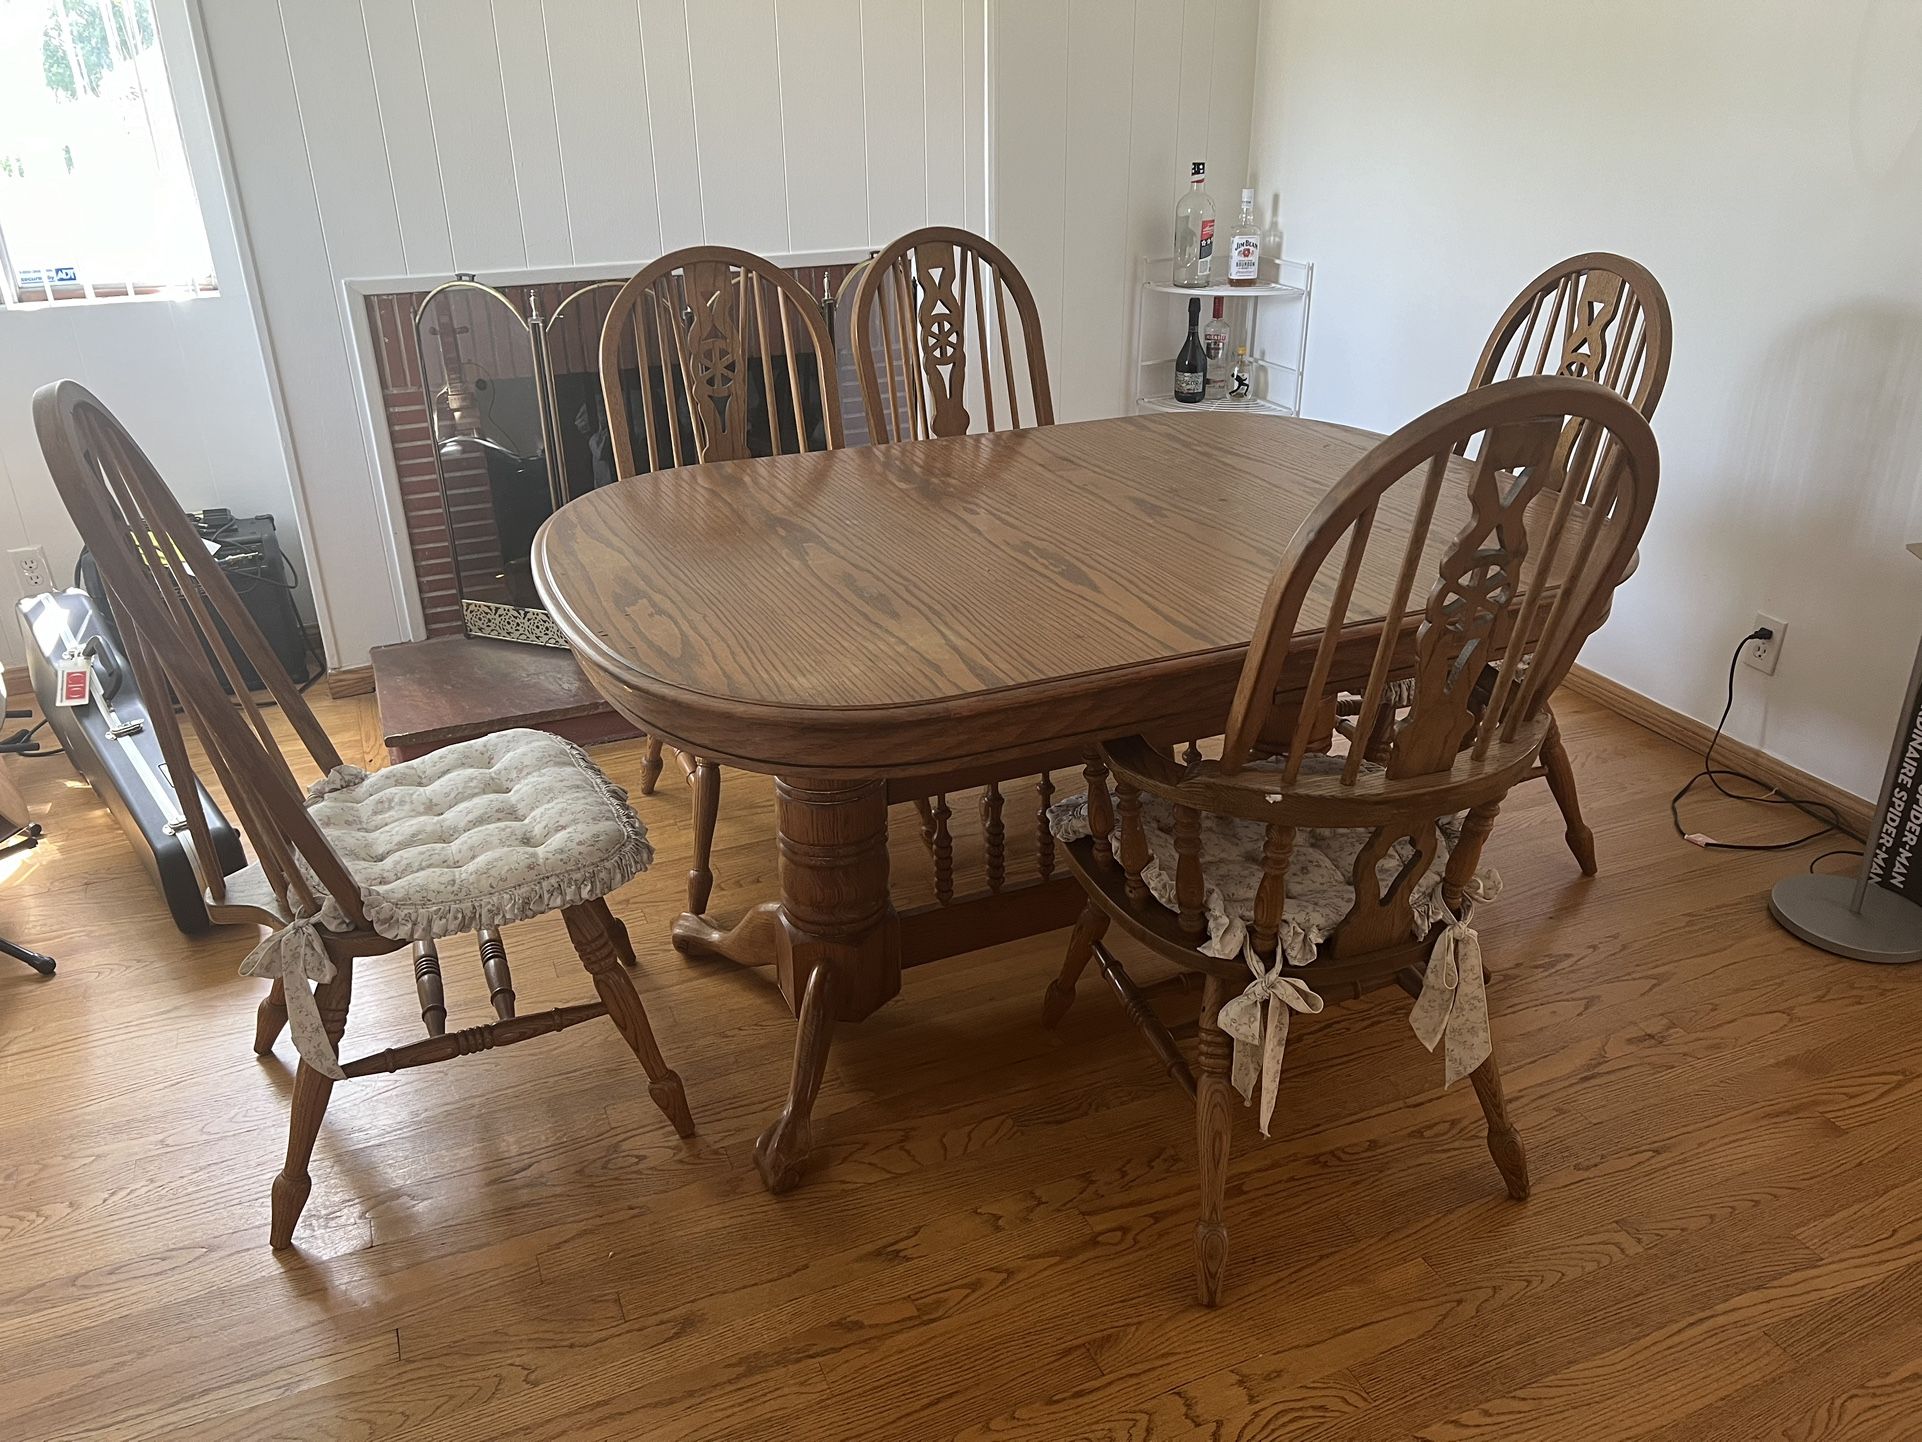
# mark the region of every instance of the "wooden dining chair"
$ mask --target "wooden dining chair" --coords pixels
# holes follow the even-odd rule
[[[544,732],[509,729],[370,773],[346,764],[151,462],[105,406],[76,381],[61,381],[38,390],[32,405],[39,438],[52,477],[108,588],[118,628],[174,786],[212,920],[270,928],[241,970],[273,981],[257,1017],[255,1051],[268,1054],[283,1025],[291,1025],[299,1052],[285,1164],[272,1187],[272,1246],[287,1248],[311,1188],[309,1159],[336,1082],[429,1064],[520,1042],[603,1016],[610,1017],[647,1072],[652,1099],[683,1137],[694,1131],[681,1080],[662,1058],[641,1000],[625,970],[636,962],[626,931],[603,898],[649,865],[652,848],[624,797],[574,745]],[[429,1037],[343,1062],[339,1057],[357,961],[411,945]],[[528,1016],[515,1016],[498,929],[558,909],[599,999]],[[434,939],[480,932],[499,1019],[449,1034],[430,1019],[441,993]],[[195,782],[201,770],[169,698],[171,692],[255,855],[251,866],[224,876]],[[248,666],[323,776],[303,793],[247,680]]]
[[[1546,705],[1629,568],[1655,497],[1659,457],[1648,424],[1624,399],[1590,380],[1538,376],[1498,382],[1441,405],[1374,446],[1327,495],[1290,541],[1261,612],[1226,722],[1220,759],[1174,759],[1168,737],[1129,736],[1104,743],[1088,766],[1089,792],[1055,807],[1054,826],[1089,901],[1044,1003],[1044,1021],[1058,1022],[1092,957],[1170,1072],[1195,1099],[1202,1200],[1196,1231],[1198,1296],[1207,1305],[1219,1300],[1228,1241],[1222,1211],[1231,1129],[1230,1086],[1249,1099],[1259,1085],[1262,1131],[1275,1104],[1289,1017],[1394,981],[1418,998],[1410,1021],[1426,1046],[1445,1045],[1447,1082],[1469,1075],[1488,1121],[1488,1146],[1512,1197],[1528,1195],[1526,1156],[1503,1099],[1470,907],[1499,889],[1496,877],[1478,874],[1483,847],[1507,790],[1534,768],[1552,723]],[[1193,1066],[1103,938],[1112,926],[1202,985],[1201,1018]],[[1397,713],[1375,758],[1326,750],[1326,699],[1358,686],[1363,736],[1391,709]],[[1570,420],[1598,444],[1591,492],[1565,484]],[[1388,689],[1399,676],[1413,679],[1412,698],[1395,708]],[[1465,441],[1480,442],[1472,460],[1455,456]],[[1284,738],[1276,756],[1262,738]]]
[[[858,272],[847,313],[847,329],[869,437],[877,444],[1055,423],[1042,327],[1031,288],[1007,254],[985,238],[955,227],[928,227],[905,234],[874,254]],[[946,794],[915,801],[934,867],[936,893],[944,902],[954,896],[952,813]],[[996,892],[1005,884],[1006,825],[1001,781],[984,782],[978,805],[987,883]],[[1052,846],[1044,840],[1036,855],[1044,879],[1053,873]],[[1036,776],[1042,811],[1055,790],[1049,773]]]
[[[1663,288],[1645,267],[1625,257],[1604,251],[1576,255],[1548,268],[1516,297],[1490,334],[1471,379],[1470,389],[1523,375],[1550,374],[1585,379],[1605,385],[1627,399],[1645,420],[1652,420],[1670,369],[1672,334],[1670,308]],[[1574,772],[1559,727],[1552,717],[1539,768],[1565,820],[1565,840],[1584,875],[1595,875],[1597,866],[1593,833],[1582,818]],[[1579,444],[1573,449],[1568,469],[1580,487],[1592,485],[1596,452]]]
[[[758,255],[722,246],[698,246],[664,255],[623,284],[611,303],[600,341],[601,380],[619,476],[710,462],[841,448],[843,437],[834,346],[819,304],[792,276]],[[722,786],[718,764],[676,751],[692,791],[694,857],[688,884],[688,911],[704,913],[714,884],[710,860]],[[662,742],[648,738],[642,792],[651,795],[661,767]]]
[[[873,256],[857,284],[848,321],[869,435],[879,443],[1053,424],[1054,414],[1041,325],[1031,289],[1007,255],[987,239],[954,227],[928,227],[902,236]]]

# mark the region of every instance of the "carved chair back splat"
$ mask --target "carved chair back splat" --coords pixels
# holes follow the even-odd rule
[[[870,436],[884,442],[1053,424],[1054,414],[1039,315],[1029,286],[1005,253],[986,239],[955,227],[932,227],[905,234],[873,257],[860,275],[849,320],[852,348]]]
[[[43,387],[34,397],[35,424],[50,472],[108,587],[119,631],[181,806],[213,920],[280,927],[317,913],[324,895],[337,905],[347,925],[318,931],[334,971],[313,996],[321,1027],[336,1052],[346,1026],[355,959],[388,953],[410,943],[376,933],[365,914],[359,886],[315,818],[232,649],[237,647],[323,775],[343,760],[282,666],[162,477],[117,419],[84,386],[67,380]],[[505,950],[497,932],[481,932],[484,967],[498,1021],[447,1034],[437,955],[431,941],[417,943],[414,967],[428,1038],[355,1059],[337,1069],[346,1078],[400,1070],[512,1044],[604,1016],[612,1018],[649,1075],[650,1095],[684,1137],[694,1129],[680,1080],[661,1056],[639,996],[622,968],[635,960],[625,928],[600,897],[563,908],[563,918],[600,999],[516,1018]],[[285,1165],[272,1186],[272,1245],[287,1248],[312,1186],[307,1166],[335,1081],[303,1059],[296,1074]],[[266,893],[228,887],[198,797],[195,764],[170,697],[179,706],[255,854]],[[288,1018],[287,987],[306,983],[276,979],[259,1009],[254,1049],[267,1055]]]
[[[1065,852],[1090,901],[1043,1008],[1050,1024],[1066,1010],[1081,970],[1094,957],[1173,1073],[1194,1083],[1203,1174],[1202,1220],[1197,1227],[1198,1290],[1204,1303],[1218,1299],[1227,1240],[1220,1213],[1229,1134],[1228,1048],[1214,1016],[1251,974],[1244,956],[1218,959],[1195,949],[1209,937],[1210,867],[1230,859],[1203,841],[1237,825],[1236,864],[1259,874],[1246,920],[1249,952],[1263,968],[1278,967],[1290,867],[1303,829],[1344,828],[1356,839],[1346,911],[1330,920],[1313,965],[1280,971],[1322,996],[1347,997],[1393,980],[1419,992],[1423,960],[1449,923],[1416,906],[1418,888],[1440,854],[1442,820],[1466,812],[1439,884],[1440,901],[1458,914],[1504,794],[1531,769],[1549,728],[1547,702],[1629,570],[1654,500],[1659,460],[1651,431],[1629,402],[1597,383],[1560,376],[1500,381],[1444,404],[1376,445],[1320,503],[1289,543],[1262,609],[1224,730],[1220,759],[1174,758],[1164,739],[1133,737],[1105,743],[1089,774],[1088,835]],[[1102,940],[1111,921],[1175,965],[1208,977],[1196,1079]],[[1514,1196],[1528,1191],[1522,1145],[1506,1115],[1491,1041],[1470,1074],[1489,1121],[1491,1150]],[[1362,746],[1305,771],[1306,758],[1326,750],[1327,702],[1343,687],[1360,691],[1358,734],[1380,738],[1366,766]],[[1443,486],[1465,487],[1472,516],[1453,538],[1430,534]],[[1597,437],[1586,500],[1566,479],[1571,424]],[[1144,796],[1171,811],[1158,900]],[[1354,615],[1350,603],[1364,574],[1369,594],[1391,596],[1384,616]],[[1381,533],[1397,537],[1394,547],[1369,544]]]
[[[841,447],[842,437],[834,347],[819,302],[792,276],[758,255],[725,247],[702,245],[666,254],[624,283],[611,303],[601,336],[599,367],[619,476],[674,466]]]

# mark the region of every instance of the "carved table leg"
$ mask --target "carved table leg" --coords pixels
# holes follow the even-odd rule
[[[811,1143],[810,1120],[835,1022],[862,1020],[898,993],[900,982],[900,927],[890,899],[885,788],[880,780],[776,782],[782,900],[776,933],[777,973],[783,993],[802,1018],[788,1105],[757,1143],[756,1160],[766,1186],[777,1194],[799,1182]]]
[[[824,964],[817,966],[805,991],[796,1040],[790,1096],[779,1117],[758,1138],[754,1157],[767,1191],[777,1194],[790,1190],[800,1182],[811,1147],[811,1111],[818,1094],[835,1023],[834,967]]]

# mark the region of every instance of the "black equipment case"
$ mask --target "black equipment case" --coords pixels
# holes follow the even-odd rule
[[[134,676],[110,624],[87,593],[78,589],[29,598],[19,604],[29,677],[42,710],[70,761],[109,807],[165,899],[175,924],[184,932],[197,934],[210,926],[183,813]],[[239,837],[202,786],[198,791],[223,874],[230,874],[247,864]],[[88,655],[90,692],[87,702],[71,707],[57,704],[62,659],[81,649]]]

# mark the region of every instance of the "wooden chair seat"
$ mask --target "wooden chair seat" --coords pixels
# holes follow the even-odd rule
[[[358,911],[376,934],[396,942],[442,939],[500,928],[559,909],[599,900],[646,869],[653,855],[644,825],[626,804],[625,795],[573,744],[543,731],[512,729],[469,740],[372,773],[343,764],[309,788],[304,807],[358,888]],[[306,918],[291,915],[256,860],[238,885],[244,894],[273,898],[271,931],[241,967],[244,974],[290,982],[302,979],[294,953],[307,933],[358,931],[341,902],[315,880],[310,884],[319,909]],[[289,1013],[302,1060],[336,1079],[343,1077],[333,1046],[312,1009],[297,1004]]]
[[[1139,801],[1141,830],[1149,852],[1133,897],[1124,871],[1095,865],[1089,815],[1091,792],[1067,799],[1050,809],[1050,825],[1076,871],[1125,929],[1169,960],[1246,985],[1268,831],[1263,823],[1215,810],[1199,813],[1197,859],[1206,880],[1204,934],[1198,937],[1180,923],[1176,871],[1179,866],[1175,804],[1145,791]],[[1277,936],[1280,958],[1317,991],[1324,976],[1339,989],[1347,984],[1346,961],[1320,962],[1321,949],[1355,905],[1355,862],[1372,833],[1361,827],[1304,827],[1297,830],[1284,881],[1285,906]],[[1437,843],[1410,895],[1410,947],[1429,934],[1440,915],[1442,872],[1461,830],[1459,814],[1439,820]],[[1374,867],[1384,891],[1416,856],[1406,838],[1395,840]],[[1313,756],[1304,763],[1303,776],[1339,774],[1343,762],[1337,757]],[[1280,761],[1251,764],[1244,777],[1279,773]],[[1413,954],[1387,967],[1378,980],[1390,980],[1398,966],[1416,959]],[[1382,947],[1399,955],[1406,947]],[[1138,894],[1145,887],[1152,906]]]
[[[1216,976],[1239,988],[1249,982],[1249,966],[1239,954],[1225,958],[1212,955],[1183,932],[1175,912],[1159,905],[1143,909],[1130,901],[1124,875],[1115,867],[1097,862],[1093,838],[1086,837],[1063,844],[1063,857],[1090,897],[1131,938],[1167,962],[1190,971]],[[1435,921],[1423,932],[1397,945],[1381,948],[1359,959],[1344,960],[1324,955],[1318,942],[1313,961],[1291,971],[1328,1002],[1350,1000],[1393,980],[1403,969],[1425,965],[1443,923]]]

